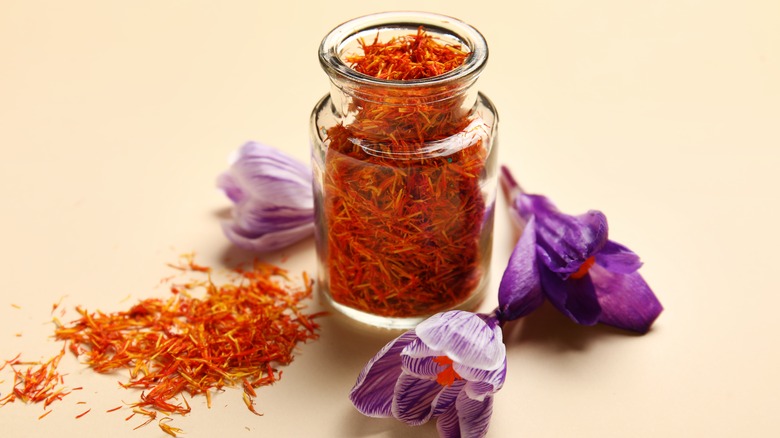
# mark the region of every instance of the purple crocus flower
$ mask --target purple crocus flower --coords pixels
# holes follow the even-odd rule
[[[506,352],[498,319],[493,315],[476,314],[464,311],[449,311],[432,316],[387,344],[364,368],[350,394],[350,399],[360,412],[370,417],[393,417],[410,425],[420,425],[436,417],[439,434],[443,437],[482,437],[486,435],[492,411],[493,395],[503,386],[506,373]]]
[[[560,311],[576,322],[585,325],[601,323],[645,334],[663,309],[653,292],[637,271],[641,265],[639,257],[626,247],[608,239],[607,219],[603,213],[593,210],[578,216],[563,214],[544,196],[527,194],[522,191],[507,168],[502,167],[501,184],[511,204],[513,216],[524,229],[510,259],[499,288],[499,312],[503,320],[513,320],[531,313],[547,299]]]
[[[264,252],[273,251],[289,245],[313,234],[314,228],[314,211],[311,178],[311,171],[301,163],[273,148],[256,142],[248,142],[236,152],[231,167],[218,178],[217,184],[234,203],[232,219],[222,222],[223,230],[228,239],[238,246],[250,250]]]

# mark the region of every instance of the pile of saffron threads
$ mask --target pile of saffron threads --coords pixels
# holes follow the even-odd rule
[[[286,270],[256,261],[250,270],[236,270],[238,280],[218,285],[211,280],[210,269],[196,264],[187,255],[186,264],[173,266],[181,270],[208,273],[207,279],[172,285],[168,299],[146,298],[125,311],[111,313],[93,312],[77,307],[80,318],[66,325],[55,318],[55,338],[66,342],[60,354],[36,368],[30,367],[25,373],[15,368],[23,363],[16,358],[4,364],[14,367],[15,378],[12,393],[0,400],[4,404],[18,399],[27,402],[44,402],[46,406],[68,394],[56,369],[67,348],[96,372],[108,373],[123,369],[129,371],[129,380],[120,383],[123,387],[142,389],[140,399],[130,405],[133,412],[126,420],[138,414],[147,417],[136,429],[158,419],[158,425],[167,435],[175,436],[183,430],[169,425],[171,414],[185,415],[192,409],[181,393],[186,392],[193,396],[203,393],[210,408],[212,392],[228,387],[241,387],[243,401],[253,414],[262,415],[254,407],[255,388],[274,383],[283,375],[278,366],[291,364],[297,344],[318,338],[318,324],[313,320],[321,314],[306,314],[301,302],[312,295],[312,282],[304,272],[302,288],[292,288]],[[203,298],[194,297],[195,292],[202,292]],[[119,410],[120,406],[106,412]]]
[[[7,395],[0,399],[0,406],[19,400],[25,403],[43,403],[44,413],[38,418],[41,419],[53,411],[47,408],[54,402],[61,400],[73,391],[82,389],[81,387],[69,389],[64,386],[64,379],[57,369],[60,361],[65,354],[65,347],[59,353],[44,363],[34,362],[24,362],[20,360],[21,354],[10,360],[6,361],[0,367],[0,371],[9,365],[12,370],[14,378],[12,389]],[[19,366],[26,367],[22,370]]]
[[[480,241],[486,214],[486,204],[480,184],[486,165],[488,147],[481,136],[469,133],[490,128],[471,125],[474,120],[463,102],[462,84],[440,85],[410,89],[361,85],[355,92],[349,109],[354,116],[348,124],[340,124],[328,129],[323,178],[323,208],[328,230],[325,251],[330,296],[338,303],[373,314],[390,317],[411,317],[425,315],[450,308],[466,300],[478,286],[482,275],[480,265],[484,242]],[[357,72],[383,79],[401,81],[434,77],[456,69],[464,63],[469,54],[458,45],[444,44],[419,28],[416,34],[400,36],[385,42],[361,43],[362,53],[345,58]],[[420,153],[425,147],[468,131],[469,135],[458,150],[430,157]]]

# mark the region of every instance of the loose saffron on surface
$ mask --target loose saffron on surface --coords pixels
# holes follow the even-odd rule
[[[465,301],[478,286],[482,275],[480,265],[480,238],[487,206],[480,185],[488,154],[481,135],[463,136],[464,142],[453,151],[437,154],[420,153],[422,149],[474,129],[468,108],[463,108],[464,97],[455,90],[459,85],[446,86],[439,84],[412,90],[379,88],[375,86],[357,86],[350,109],[350,120],[327,130],[323,178],[323,211],[327,226],[325,265],[330,296],[337,303],[372,314],[389,317],[419,317],[453,307]],[[416,34],[395,37],[386,42],[361,43],[362,53],[344,58],[356,72],[381,79],[403,81],[435,77],[456,69],[464,63],[470,54],[459,45],[444,44],[419,28]]]
[[[7,366],[11,367],[14,377],[12,389],[7,395],[0,399],[0,406],[19,400],[25,403],[43,403],[44,410],[55,401],[61,400],[72,392],[64,386],[64,379],[57,369],[60,361],[65,354],[65,347],[59,353],[44,363],[30,362],[24,362],[20,360],[21,354],[10,360],[4,362],[0,369],[1,370]],[[46,416],[48,412],[40,416],[39,420]]]
[[[301,302],[312,294],[312,283],[304,273],[304,288],[291,288],[286,271],[274,266],[256,262],[250,270],[238,270],[239,281],[218,285],[211,280],[210,269],[196,264],[189,258],[188,263],[175,268],[210,274],[207,280],[171,285],[171,297],[164,299],[151,298],[142,300],[128,310],[114,313],[90,312],[80,307],[76,308],[81,318],[68,325],[59,325],[55,332],[56,338],[67,342],[71,352],[80,357],[96,372],[106,373],[121,369],[129,370],[130,380],[120,384],[124,387],[143,389],[139,401],[132,403],[133,413],[147,416],[145,425],[156,419],[158,411],[164,414],[187,414],[192,410],[182,393],[187,392],[190,396],[204,394],[210,407],[211,392],[226,387],[243,387],[248,409],[257,415],[252,398],[257,395],[253,388],[274,383],[282,376],[277,367],[292,363],[294,350],[298,344],[318,338],[316,314],[306,314]],[[158,423],[165,433],[174,434],[181,431],[168,425],[164,417]],[[194,298],[193,292],[203,292],[204,298]]]
[[[171,296],[166,299],[151,298],[140,301],[128,310],[114,313],[90,312],[80,307],[76,309],[81,317],[67,326],[54,317],[56,339],[66,341],[59,354],[44,363],[21,362],[20,355],[1,364],[0,370],[10,365],[14,374],[13,390],[0,400],[0,406],[18,400],[29,403],[43,403],[44,411],[52,403],[83,387],[66,389],[57,368],[67,349],[84,360],[95,372],[108,373],[123,369],[129,371],[130,378],[120,386],[141,389],[140,400],[129,405],[133,412],[126,421],[138,414],[147,418],[134,429],[145,426],[158,418],[158,412],[166,415],[157,422],[164,433],[174,436],[182,430],[168,425],[170,414],[187,414],[192,410],[183,393],[204,394],[210,408],[212,392],[228,387],[243,387],[243,399],[251,413],[259,415],[254,406],[255,388],[274,383],[283,375],[278,367],[293,362],[294,350],[300,343],[317,339],[319,327],[315,320],[320,314],[306,314],[303,301],[312,295],[312,281],[303,273],[303,287],[293,285],[285,270],[256,261],[250,269],[236,269],[237,280],[218,285],[211,280],[211,269],[193,263],[191,256],[184,256],[185,263],[173,267],[185,271],[206,273],[209,279],[171,285]],[[89,409],[77,415],[77,420],[92,410]],[[114,412],[122,407],[118,406],[105,411]],[[39,419],[48,415],[52,410],[47,410]],[[198,291],[204,298],[193,296]]]

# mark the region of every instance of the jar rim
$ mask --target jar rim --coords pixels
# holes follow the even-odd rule
[[[364,85],[405,88],[427,87],[448,82],[474,78],[484,69],[488,56],[488,48],[484,36],[474,27],[458,19],[448,16],[434,13],[409,11],[395,11],[371,14],[355,18],[340,24],[325,36],[319,47],[319,63],[330,77],[337,76]],[[390,28],[394,26],[415,29],[422,25],[426,30],[438,30],[458,38],[469,50],[469,55],[461,66],[443,74],[422,79],[400,80],[381,79],[358,72],[346,63],[341,56],[341,50],[351,38],[374,29]]]

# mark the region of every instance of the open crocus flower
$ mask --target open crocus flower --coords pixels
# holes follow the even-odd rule
[[[510,259],[499,288],[499,311],[503,320],[512,320],[526,315],[539,307],[546,298],[560,311],[576,322],[585,325],[594,325],[598,322],[641,333],[647,332],[663,308],[651,289],[637,271],[641,265],[639,257],[627,248],[608,239],[608,228],[606,216],[598,211],[590,211],[577,217],[562,213],[546,197],[524,193],[514,179],[508,169],[503,167],[501,177],[501,185],[510,201],[514,217],[524,229]]]
[[[431,317],[389,343],[365,366],[350,394],[350,399],[361,413],[374,417],[393,417],[410,425],[420,425],[436,417],[439,434],[443,437],[483,437],[487,432],[492,409],[493,396],[503,385],[506,373],[506,352],[497,317],[461,311],[448,311]]]
[[[234,203],[232,219],[222,223],[223,230],[228,239],[238,246],[250,250],[264,252],[276,250],[289,245],[313,234],[314,228],[314,211],[310,169],[299,162],[271,147],[254,142],[248,142],[239,149],[235,155],[230,168],[218,178],[217,184]]]

